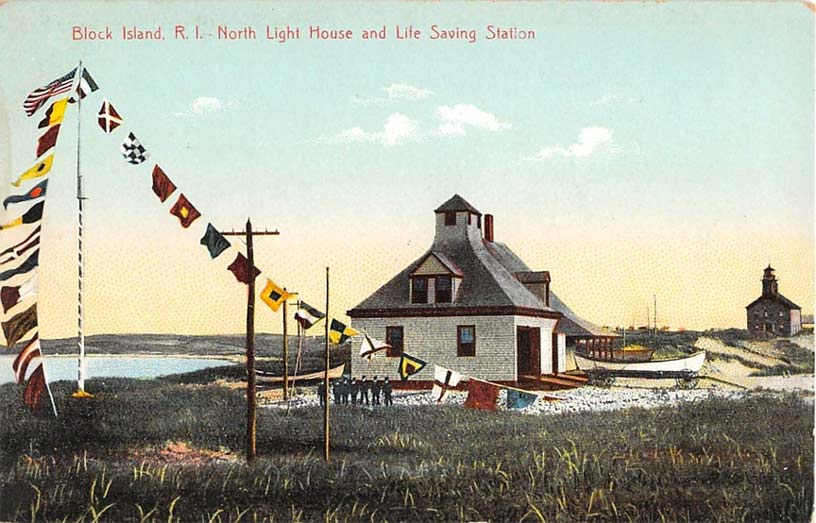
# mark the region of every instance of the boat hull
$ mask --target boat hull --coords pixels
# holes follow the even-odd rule
[[[643,362],[635,362],[613,361],[591,358],[575,354],[575,360],[578,368],[590,375],[600,375],[622,377],[662,378],[689,378],[699,372],[705,360],[705,351],[701,351],[687,357],[667,360],[655,360]]]
[[[642,349],[640,350],[613,350],[611,353],[611,358],[605,358],[609,361],[618,362],[645,362],[651,360],[654,352],[652,349]],[[577,353],[582,357],[590,359],[605,359],[603,358],[594,358],[587,354]]]

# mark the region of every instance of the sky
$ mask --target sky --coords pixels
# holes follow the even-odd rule
[[[172,2],[11,2],[0,7],[0,156],[1,196],[14,193],[8,182],[32,165],[42,111],[27,119],[21,105],[28,93],[71,70],[81,60],[101,88],[83,101],[81,112],[81,165],[86,184],[86,332],[91,333],[239,333],[244,329],[246,291],[225,268],[235,254],[211,260],[198,241],[208,221],[222,229],[241,228],[250,216],[255,229],[278,229],[281,235],[256,239],[256,263],[269,277],[319,308],[325,308],[325,267],[331,267],[329,314],[338,318],[427,250],[433,238],[433,209],[456,193],[495,218],[496,240],[507,243],[534,270],[550,270],[553,290],[580,315],[603,326],[643,324],[655,296],[659,323],[676,328],[745,327],[745,306],[760,294],[762,269],[770,262],[778,272],[780,291],[811,314],[814,300],[814,11],[801,3],[540,3],[536,2],[354,3]],[[63,123],[49,185],[40,260],[40,322],[43,338],[67,337],[75,334],[77,110],[70,106]],[[185,231],[152,193],[150,172],[157,162],[204,216]],[[129,131],[139,138],[152,157],[139,167],[124,162],[117,148]],[[124,118],[124,126],[108,136],[96,126],[94,115],[106,97]],[[535,39],[487,41],[487,25],[535,31]],[[351,40],[309,39],[309,26],[354,31]],[[122,41],[122,27],[163,31],[164,40]],[[258,306],[257,330],[280,332],[280,315]],[[74,27],[112,31],[112,41],[73,41]],[[251,25],[257,40],[218,40],[218,25],[237,31]],[[300,28],[301,38],[282,43],[265,38],[266,28]],[[434,24],[440,30],[477,30],[476,39],[431,39]],[[419,40],[396,40],[395,27],[420,29]],[[386,40],[363,40],[361,31],[385,26]],[[174,39],[176,24],[192,35],[196,24],[204,38]],[[21,231],[3,231],[3,246]]]

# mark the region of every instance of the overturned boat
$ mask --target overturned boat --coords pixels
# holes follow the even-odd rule
[[[689,383],[695,380],[696,375],[701,369],[705,360],[705,351],[700,351],[688,356],[672,359],[646,361],[642,362],[620,361],[590,357],[585,355],[575,354],[575,359],[577,366],[594,380],[621,377],[647,378],[658,379],[672,378]]]

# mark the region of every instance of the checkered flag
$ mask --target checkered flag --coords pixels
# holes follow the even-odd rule
[[[130,163],[136,165],[143,163],[147,159],[149,158],[149,154],[141,143],[132,132],[131,132],[120,146],[120,150],[125,159]]]

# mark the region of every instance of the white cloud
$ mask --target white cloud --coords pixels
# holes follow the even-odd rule
[[[192,101],[190,106],[186,111],[175,113],[175,116],[180,117],[192,118],[193,117],[200,117],[207,113],[222,111],[226,109],[226,105],[219,98],[202,96],[196,98]]]
[[[636,99],[625,95],[620,93],[609,93],[593,100],[588,104],[591,106],[602,106],[610,104],[619,103],[635,103],[640,101]]]
[[[436,113],[437,117],[442,121],[438,128],[438,134],[445,136],[461,136],[466,134],[466,127],[472,127],[478,129],[496,132],[509,129],[512,127],[510,123],[502,122],[493,114],[485,112],[470,104],[459,104],[452,106],[441,106],[437,108]]]
[[[376,105],[381,106],[401,100],[414,101],[424,100],[436,94],[432,91],[403,83],[393,83],[380,89],[386,93],[386,97],[364,97],[356,96],[352,97],[352,102],[361,105]]]
[[[393,113],[387,119],[381,131],[368,132],[359,127],[355,127],[342,130],[336,135],[328,139],[323,139],[319,141],[333,143],[371,143],[389,146],[400,145],[411,141],[415,141],[419,139],[419,127],[416,121],[400,113]]]
[[[541,162],[557,156],[571,158],[585,158],[599,152],[605,152],[613,154],[618,152],[618,148],[613,139],[613,133],[609,128],[595,126],[582,128],[578,137],[577,142],[565,148],[561,146],[550,146],[542,148],[537,154],[527,159]]]
[[[419,88],[403,83],[392,84],[387,87],[381,88],[387,93],[388,99],[393,100],[403,99],[411,101],[423,100],[434,95],[435,93],[429,90]]]

